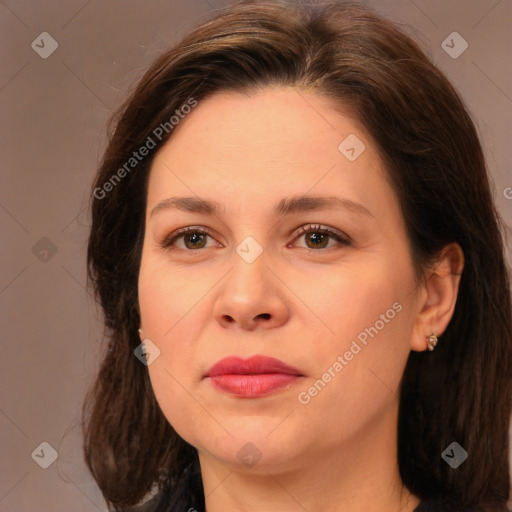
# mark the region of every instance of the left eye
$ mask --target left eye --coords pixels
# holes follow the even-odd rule
[[[334,238],[338,243],[338,245],[343,245],[347,246],[351,243],[349,237],[328,227],[323,227],[319,225],[309,225],[302,227],[293,234],[295,240],[304,237],[307,242],[307,249],[324,249],[328,246],[329,238]],[[180,239],[183,239],[184,247],[178,247],[178,249],[185,250],[195,250],[205,248],[207,237],[214,238],[210,235],[211,231],[205,228],[188,227],[175,231],[160,244],[162,248],[170,248],[175,247],[175,242]]]
[[[312,245],[307,245],[307,249],[325,249],[330,238],[334,238],[338,243],[338,245],[343,245],[347,246],[351,244],[349,237],[337,231],[327,227],[323,227],[319,225],[308,225],[300,228],[294,235],[297,239],[305,236],[306,243],[312,243]]]

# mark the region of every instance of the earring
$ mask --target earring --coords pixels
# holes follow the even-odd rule
[[[427,336],[428,342],[428,349],[429,351],[433,351],[438,341],[438,338],[433,334],[431,334],[428,338]]]

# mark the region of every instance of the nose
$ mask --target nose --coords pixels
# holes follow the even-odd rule
[[[251,264],[246,261],[235,252],[233,254],[233,266],[219,286],[214,308],[214,316],[217,322],[224,328],[236,328],[250,331],[258,329],[269,329],[278,327],[287,321],[289,314],[289,309],[286,299],[286,285],[277,277],[278,274],[264,252]]]

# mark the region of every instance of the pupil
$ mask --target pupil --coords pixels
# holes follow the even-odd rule
[[[192,245],[194,246],[198,246],[196,238],[197,237],[201,238],[203,235],[199,233],[191,233],[193,234],[189,234],[188,237],[187,236],[189,242],[192,241]],[[193,239],[195,240],[192,240]]]
[[[326,245],[321,243],[324,242],[327,237],[327,235],[322,233],[313,233],[309,235],[311,241],[312,238],[313,240],[314,245],[324,247],[322,246]]]

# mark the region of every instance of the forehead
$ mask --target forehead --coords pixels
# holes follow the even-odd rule
[[[267,195],[273,191],[282,197],[282,191],[301,194],[314,186],[316,192],[327,192],[333,187],[346,189],[348,193],[369,185],[369,179],[385,181],[385,173],[377,151],[361,123],[354,116],[349,107],[344,108],[321,95],[285,87],[275,87],[255,92],[251,95],[229,92],[219,92],[203,100],[174,127],[171,137],[158,153],[153,162],[150,179],[148,205],[158,200],[163,189],[170,188],[181,193],[204,195],[205,192]]]

